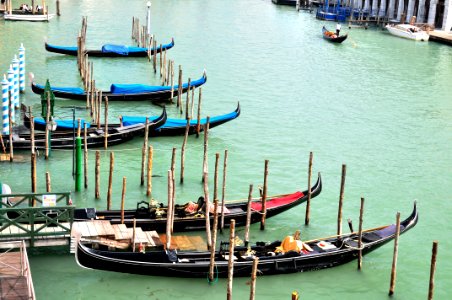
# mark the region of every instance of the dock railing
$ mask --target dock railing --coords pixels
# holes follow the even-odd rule
[[[19,239],[23,239],[27,241],[31,247],[35,246],[37,240],[40,240],[70,237],[74,215],[74,211],[75,207],[71,205],[70,193],[42,193],[38,194],[0,194],[0,241]]]

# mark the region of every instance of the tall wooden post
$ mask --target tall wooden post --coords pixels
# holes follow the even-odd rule
[[[208,115],[206,124],[204,126],[204,146],[203,165],[203,174],[208,171],[207,162],[208,142],[208,134],[210,122],[210,118]],[[206,179],[205,178],[203,175],[202,180]]]
[[[36,193],[37,192],[36,189],[37,184],[36,183],[36,153],[34,152],[32,153],[31,154],[31,181],[32,193]]]
[[[137,219],[133,218],[133,226],[132,243],[132,252],[135,252],[136,246],[136,220]]]
[[[100,183],[100,153],[97,149],[95,159],[95,198],[98,199],[100,198],[100,187],[99,189]]]
[[[183,183],[184,181],[185,162],[185,151],[188,138],[189,131],[190,127],[190,118],[188,118],[187,121],[184,138],[181,151],[181,170],[180,179],[180,183]]]
[[[266,205],[267,189],[267,184],[268,170],[268,166],[269,160],[265,160],[264,179],[263,191],[262,200],[262,213],[261,224],[260,229],[263,230],[265,229],[266,209]]]
[[[209,283],[212,283],[214,279],[215,256],[216,252],[216,240],[217,236],[218,218],[218,200],[214,198],[214,212],[213,227],[212,246],[210,250],[211,250],[209,270]]]
[[[112,151],[110,154],[110,160],[109,179],[108,183],[107,200],[107,210],[111,210],[111,203],[112,185],[112,180],[114,169],[114,154]]]
[[[172,185],[173,183],[171,170],[168,170],[168,199],[167,214],[166,235],[166,249],[170,251],[171,243],[171,219],[172,213],[171,211],[173,206],[172,203],[172,193],[173,189]]]
[[[148,197],[151,195],[152,189],[152,175],[153,157],[153,147],[151,146],[149,146],[148,155],[147,174],[147,193],[146,193]]]
[[[141,185],[144,185],[145,177],[145,170],[146,154],[148,142],[148,130],[149,120],[146,116],[144,141],[142,149],[142,155],[141,174]]]
[[[428,300],[432,300],[433,299],[434,291],[434,277],[436,269],[436,262],[438,247],[438,241],[434,241],[433,243],[432,252],[431,264],[430,275],[429,285]]]
[[[249,242],[249,235],[251,219],[251,206],[253,189],[253,185],[251,184],[250,183],[249,191],[247,207],[247,214],[245,228],[245,233],[244,237],[245,241],[245,245],[247,246]]]
[[[394,244],[393,260],[391,272],[391,276],[389,294],[391,296],[394,294],[396,278],[396,272],[398,253],[398,244],[400,232],[400,214],[398,211],[396,218],[396,227],[397,227],[395,235]]]
[[[358,247],[359,251],[358,256],[358,269],[360,270],[362,267],[362,227],[363,221],[364,203],[364,198],[361,198],[360,214],[359,219],[359,223],[358,242]]]
[[[107,149],[108,147],[108,97],[105,97],[105,117],[104,115],[105,121],[105,125],[104,142],[104,149]]]
[[[181,106],[182,88],[182,69],[181,65],[179,65],[178,82],[177,100],[177,107],[179,107]]]
[[[87,188],[88,186],[88,159],[87,140],[87,125],[85,121],[84,126],[84,187]]]
[[[214,178],[214,188],[213,201],[218,200],[218,171],[219,159],[220,155],[221,154],[217,153],[215,155],[215,161]]]
[[[172,152],[171,169],[172,175],[172,179],[173,183],[172,185],[173,189],[172,196],[173,212],[174,214],[174,209],[176,198],[176,194],[175,175],[175,170],[176,152],[176,148],[173,147]],[[173,231],[173,221],[172,219],[171,228],[172,233]]]
[[[342,232],[342,214],[343,200],[345,183],[346,171],[346,166],[344,163],[342,166],[341,185],[340,189],[339,206],[338,211],[337,230],[337,235],[340,236],[341,236]]]
[[[125,203],[126,185],[126,178],[124,175],[123,180],[122,192],[121,201],[121,224],[124,224],[124,209]]]
[[[251,276],[250,293],[250,300],[254,300],[255,298],[256,280],[257,269],[258,265],[259,259],[258,257],[254,257],[253,260],[252,272]]]
[[[312,168],[313,156],[313,152],[310,152],[308,168],[308,191],[306,207],[305,221],[305,225],[309,225],[310,217],[310,212],[311,194],[311,186]]]
[[[185,119],[188,119],[189,117],[189,112],[190,96],[191,82],[191,78],[188,78],[187,96],[186,98]]]
[[[202,95],[202,89],[201,87],[198,89],[199,93],[198,101],[197,114],[197,120],[196,133],[196,137],[199,137],[200,127],[201,127],[200,122],[201,109]]]
[[[47,193],[51,192],[51,180],[50,173],[48,172],[45,173],[46,179],[46,192],[49,192]]]
[[[221,223],[220,229],[221,233],[224,227],[224,215],[225,203],[226,183],[227,165],[228,151],[227,148],[224,152],[224,159],[223,172],[222,191],[222,197],[221,208],[222,206],[221,213]]]
[[[235,238],[235,221],[233,218],[230,223],[230,230],[229,245],[229,249],[228,270],[228,274],[227,295],[227,300],[232,300],[232,284],[233,280],[234,262],[234,258]]]
[[[51,93],[47,92],[47,105],[46,120],[45,139],[45,159],[48,159],[50,154],[50,146],[51,148],[50,141],[50,132],[49,128],[50,118],[51,109],[50,102],[50,94]]]
[[[210,228],[210,216],[209,212],[210,204],[209,198],[208,181],[208,173],[204,171],[204,183],[203,187],[204,187],[205,207],[205,211],[206,231],[206,237],[208,249],[211,249],[212,242]]]

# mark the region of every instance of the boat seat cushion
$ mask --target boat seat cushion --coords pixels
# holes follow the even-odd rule
[[[105,44],[107,45],[103,45],[102,50],[103,53],[114,53],[126,56],[129,54],[129,50],[127,46],[123,45]]]

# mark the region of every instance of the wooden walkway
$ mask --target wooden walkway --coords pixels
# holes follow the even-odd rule
[[[441,43],[446,44],[452,46],[452,32],[449,32],[436,30],[434,31],[429,32],[429,40],[432,41]]]
[[[53,227],[46,227],[42,228],[39,232],[45,236],[38,236],[35,241],[34,246],[38,247],[45,246],[63,246],[69,244],[70,236],[69,234],[62,234],[66,231],[62,227],[57,226]],[[19,239],[24,241],[27,247],[30,246],[29,242],[31,238],[30,236],[25,236],[27,232],[32,230],[31,225],[27,224],[21,224],[21,228],[17,226],[12,225],[5,228],[4,230],[0,231],[0,249],[5,248],[11,247],[13,245],[8,241],[16,241]],[[70,228],[70,223],[66,222],[61,223],[61,225],[67,228]],[[40,225],[35,223],[34,227],[35,229]],[[21,237],[16,237],[21,234],[25,235]]]
[[[10,248],[4,252],[0,252],[0,299],[5,300],[36,300],[29,265],[28,258],[26,250],[25,243],[15,241],[15,248]]]
[[[134,244],[137,245],[141,244],[146,248],[163,248],[166,242],[166,235],[162,234],[160,235],[155,231],[144,231],[139,227],[135,227],[135,238],[133,241],[134,232],[134,228],[129,228],[124,224],[112,224],[106,220],[91,220],[93,221],[73,222],[71,237],[71,253],[74,253],[77,243],[81,239],[95,241],[100,244],[114,248],[126,249]],[[207,245],[201,236],[187,236],[172,236],[171,245],[171,249],[188,250],[207,250]]]

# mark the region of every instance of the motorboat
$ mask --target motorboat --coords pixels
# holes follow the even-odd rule
[[[401,24],[393,25],[389,24],[387,25],[386,26],[387,30],[393,35],[404,38],[406,38],[418,41],[427,41],[429,40],[429,36],[426,31],[424,31],[418,27],[413,25],[407,24]]]

